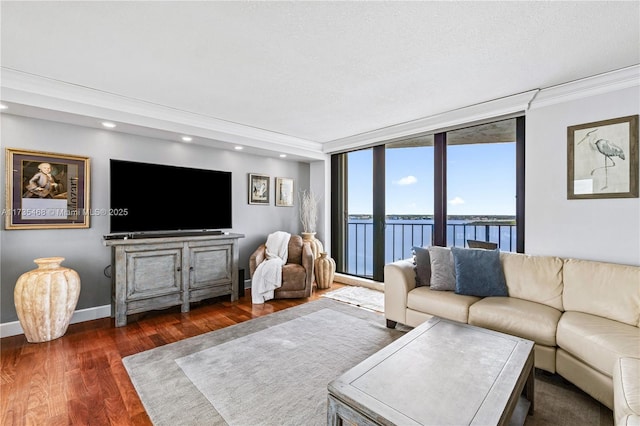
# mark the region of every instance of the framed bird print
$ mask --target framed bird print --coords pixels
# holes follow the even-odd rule
[[[568,127],[568,162],[567,199],[632,198],[639,198],[639,157],[638,144],[639,124],[638,115],[629,116],[578,125]]]

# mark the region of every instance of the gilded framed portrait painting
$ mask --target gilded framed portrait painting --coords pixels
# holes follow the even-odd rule
[[[89,193],[90,169],[89,158],[74,155],[6,148],[6,205],[4,212],[6,229],[85,228],[89,228]]]

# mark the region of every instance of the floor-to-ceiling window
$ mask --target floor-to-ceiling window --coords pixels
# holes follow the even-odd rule
[[[447,222],[446,245],[464,247],[469,239],[495,243],[503,251],[516,251],[516,123],[513,119],[447,132],[446,139],[447,148],[446,163]]]
[[[411,256],[411,247],[434,245],[465,247],[469,239],[494,242],[504,251],[523,251],[524,161],[524,117],[511,119],[443,132],[418,136],[392,142],[369,149],[334,155],[332,161],[334,184],[332,188],[332,255],[337,258],[337,271],[382,280],[383,264]]]
[[[427,246],[432,244],[433,238],[434,190],[434,158],[433,135],[425,135],[420,137],[403,140],[386,144],[385,163],[386,178],[385,183],[385,263],[410,257],[412,253],[412,246]]]
[[[347,208],[346,261],[346,272],[355,275],[373,277],[373,148],[346,153],[348,171],[346,196],[347,202]]]

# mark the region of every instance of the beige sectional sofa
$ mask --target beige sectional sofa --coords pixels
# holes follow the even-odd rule
[[[553,373],[558,373],[610,408],[613,408],[613,388],[612,377],[615,364],[620,357],[640,357],[640,267],[547,256],[535,256],[512,253],[500,253],[500,259],[510,297],[480,297],[460,295],[452,291],[436,291],[427,286],[416,287],[416,275],[413,260],[401,260],[385,266],[385,313],[388,328],[400,323],[414,327],[434,316],[450,319],[522,337],[535,342],[535,367]]]
[[[614,397],[614,418],[616,426],[636,426],[640,425],[640,358],[623,357],[618,359],[615,365],[613,375]]]

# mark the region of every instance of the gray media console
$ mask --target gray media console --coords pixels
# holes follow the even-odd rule
[[[127,325],[127,315],[179,305],[182,312],[189,312],[190,303],[217,296],[230,295],[232,302],[238,298],[238,239],[245,236],[241,234],[224,234],[220,235],[181,236],[154,238],[128,239],[107,239],[103,243],[112,249],[112,312],[117,327]]]

